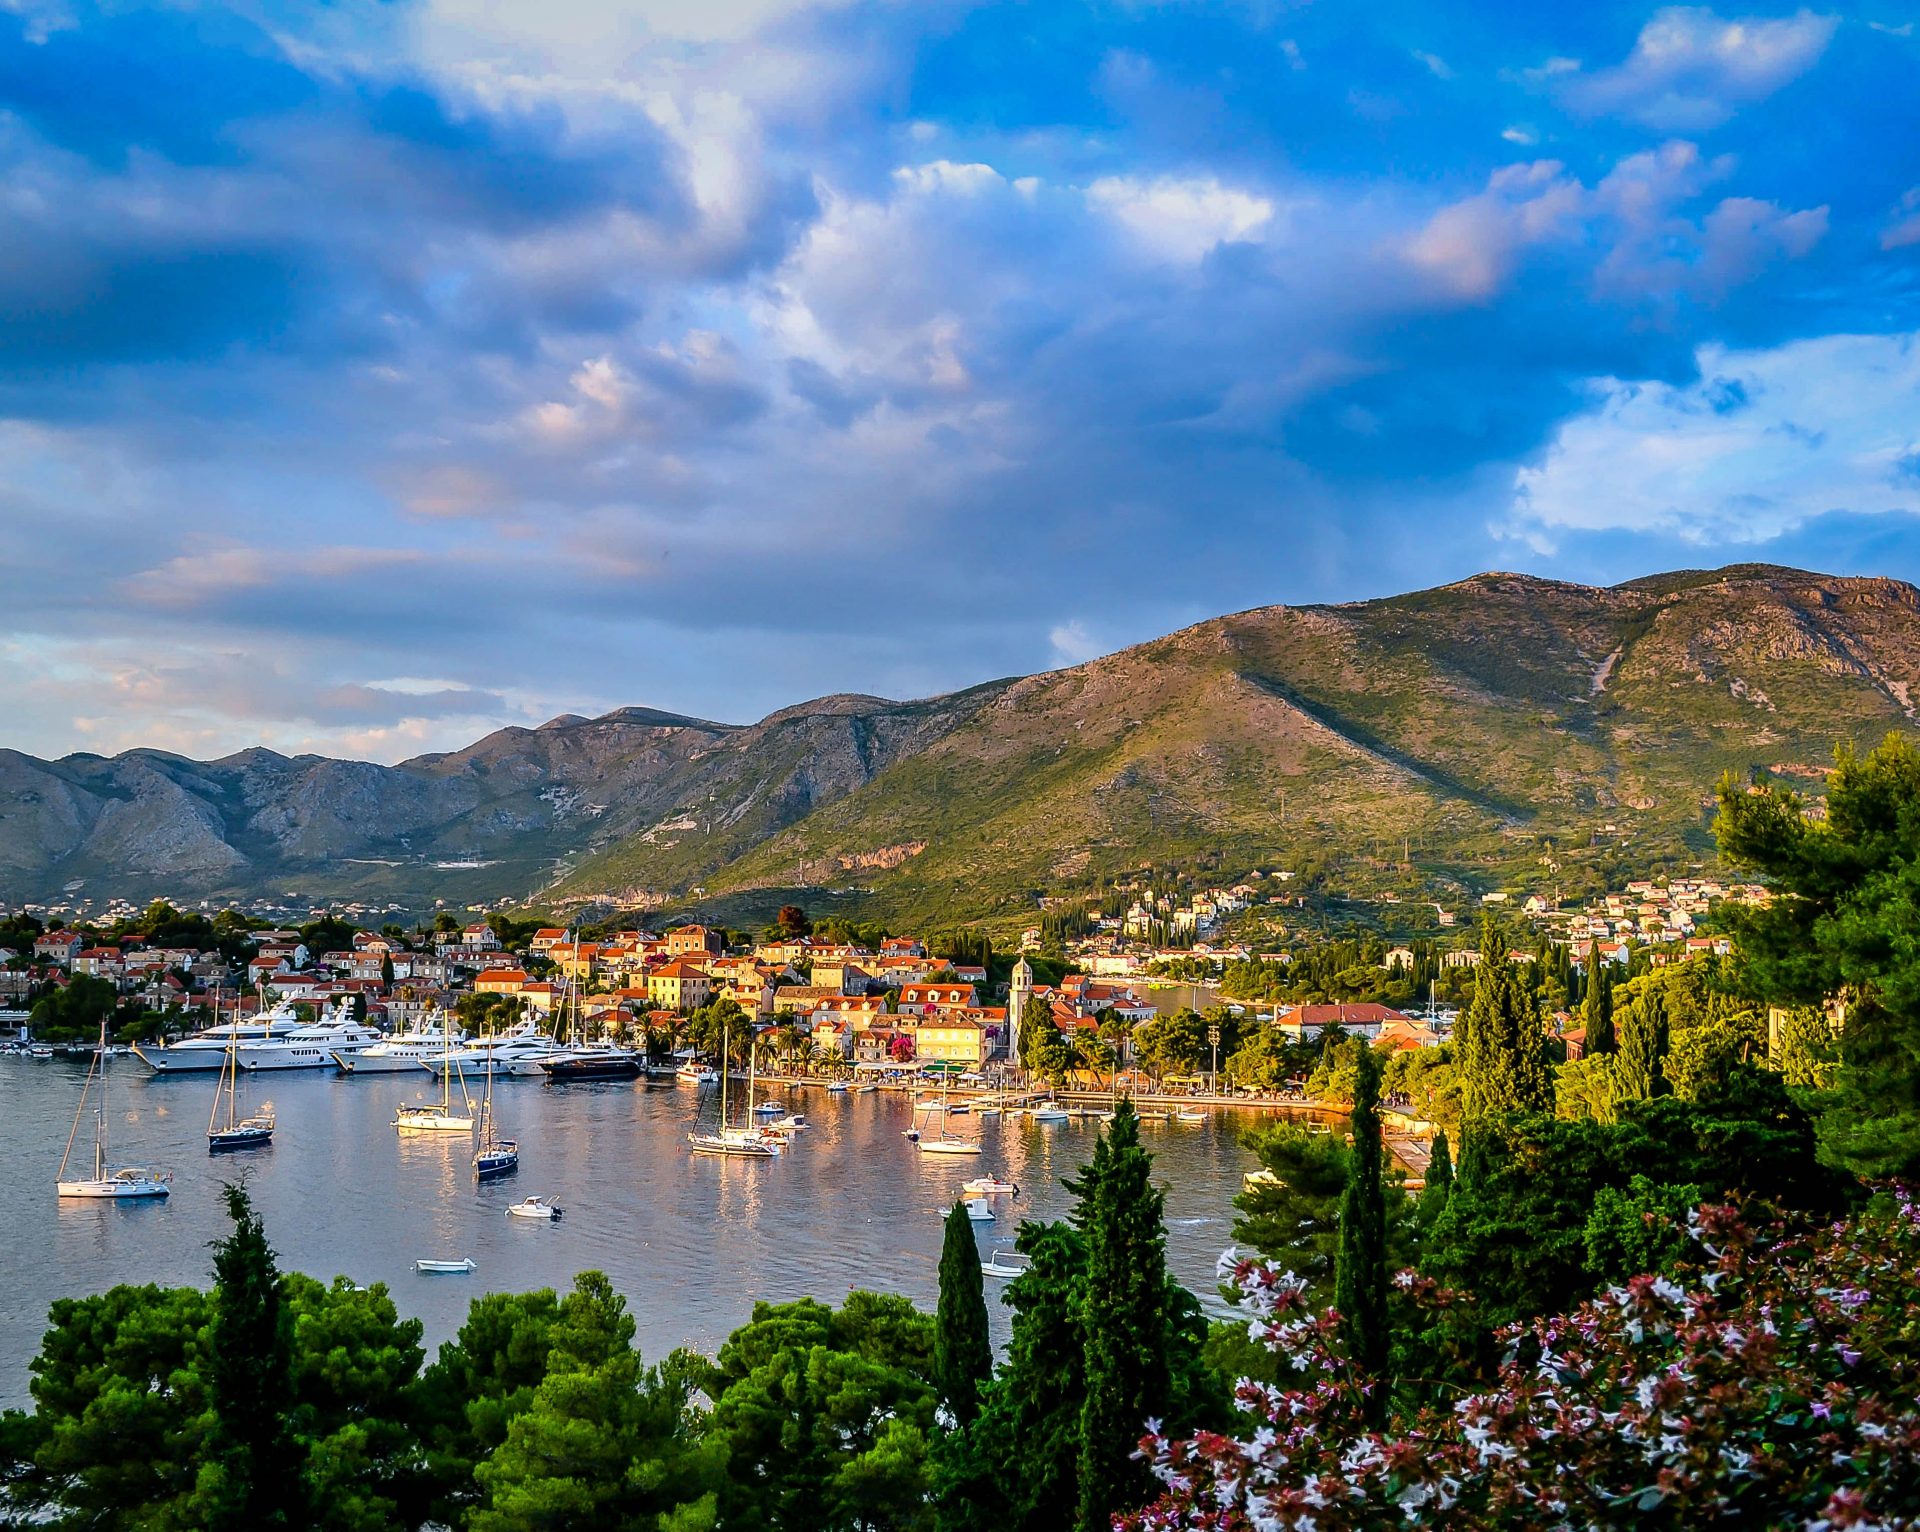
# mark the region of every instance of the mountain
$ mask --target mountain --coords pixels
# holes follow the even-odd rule
[[[386,766],[251,750],[203,764],[152,750],[44,761],[0,750],[0,898],[45,897],[77,881],[89,892],[467,901],[518,895],[665,905],[742,890],[857,885],[872,905],[926,920],[1031,910],[1029,895],[1149,864],[1335,875],[1343,889],[1404,894],[1595,883],[1664,860],[1711,859],[1709,794],[1721,772],[1775,769],[1817,792],[1834,743],[1914,729],[1912,693],[1920,687],[1920,592],[1901,582],[1745,566],[1668,574],[1605,589],[1495,573],[1412,595],[1341,605],[1262,608],[1226,616],[1082,665],[913,703],[836,695],[740,727],[637,708],[494,733],[463,750]]]

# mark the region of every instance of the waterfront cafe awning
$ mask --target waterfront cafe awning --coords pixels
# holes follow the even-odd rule
[[[923,1073],[934,1075],[961,1075],[967,1072],[969,1066],[959,1061],[943,1061],[937,1060],[926,1062],[918,1066]]]
[[[912,1062],[886,1061],[862,1061],[854,1065],[855,1072],[874,1072],[894,1074],[915,1072],[919,1066]]]

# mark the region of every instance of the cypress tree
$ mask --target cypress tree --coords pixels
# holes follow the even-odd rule
[[[1154,1485],[1145,1465],[1133,1455],[1149,1419],[1168,1419],[1174,1402],[1162,1194],[1149,1181],[1151,1157],[1139,1144],[1139,1121],[1129,1100],[1123,1098],[1088,1167],[1069,1187],[1079,1199],[1075,1219],[1085,1238],[1087,1266],[1084,1296],[1085,1390],[1079,1429],[1077,1526],[1084,1532],[1108,1532],[1114,1515],[1139,1508],[1152,1497]]]
[[[1469,1122],[1510,1112],[1551,1109],[1553,1080],[1545,1057],[1545,1041],[1534,996],[1520,983],[1489,919],[1482,926],[1481,957],[1476,969],[1474,997],[1458,1027],[1457,1064],[1461,1080],[1463,1115]]]
[[[940,1266],[933,1359],[934,1383],[956,1429],[970,1427],[979,1414],[981,1389],[992,1373],[992,1354],[981,1264],[969,1216],[963,1203],[957,1201],[947,1217]]]
[[[1349,1176],[1341,1208],[1334,1303],[1339,1315],[1339,1331],[1348,1359],[1368,1388],[1366,1414],[1375,1424],[1384,1419],[1390,1337],[1386,1311],[1388,1287],[1382,1134],[1378,1106],[1381,1066],[1372,1048],[1363,1043],[1358,1054],[1351,1123],[1352,1141]]]
[[[301,1453],[285,1413],[292,1394],[291,1323],[275,1258],[243,1183],[228,1183],[222,1191],[234,1228],[229,1237],[214,1244],[215,1307],[208,1342],[207,1387],[213,1420],[208,1449],[209,1506],[206,1521],[207,1532],[251,1532],[271,1528],[297,1529],[307,1524]]]
[[[1419,1220],[1423,1227],[1429,1227],[1445,1208],[1451,1198],[1454,1182],[1454,1173],[1449,1144],[1445,1131],[1437,1133],[1432,1144],[1424,1185],[1417,1208]]]
[[[1588,983],[1583,1005],[1583,1017],[1586,1035],[1584,1054],[1591,1055],[1615,1052],[1617,1044],[1613,1018],[1611,977],[1609,967],[1600,957],[1596,938],[1590,945],[1588,960]]]
[[[1626,1009],[1620,1030],[1616,1074],[1618,1098],[1622,1100],[1648,1099],[1662,1092],[1664,1081],[1661,1063],[1666,1051],[1667,1042],[1665,1016],[1656,995],[1649,991],[1638,996]]]

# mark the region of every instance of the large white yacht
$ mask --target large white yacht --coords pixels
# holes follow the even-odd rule
[[[391,1035],[362,1047],[344,1047],[334,1051],[332,1061],[343,1071],[351,1074],[408,1073],[422,1069],[437,1070],[449,1051],[449,1038],[445,1023],[436,1012],[409,1030]],[[451,1037],[456,1048],[466,1040],[463,1032],[455,1030]]]
[[[247,1071],[332,1068],[340,1054],[356,1052],[379,1042],[383,1035],[375,1028],[353,1020],[350,1002],[341,1001],[321,1020],[276,1037],[252,1043],[241,1043],[236,1050],[238,1066]]]
[[[306,1026],[292,1002],[283,1000],[252,1017],[220,1024],[192,1034],[168,1046],[136,1045],[134,1052],[156,1073],[214,1072],[224,1067],[230,1046],[237,1050],[286,1038]]]
[[[541,1031],[533,1020],[523,1020],[504,1032],[474,1037],[452,1050],[451,1059],[454,1065],[469,1072],[484,1072],[490,1060],[496,1072],[511,1073],[513,1064],[522,1060],[550,1055],[560,1047],[555,1038]],[[437,1071],[445,1067],[444,1055],[425,1060],[428,1067]]]

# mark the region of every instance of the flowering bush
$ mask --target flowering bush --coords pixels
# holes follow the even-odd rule
[[[1812,1532],[1920,1527],[1920,1212],[1903,1192],[1890,1208],[1806,1233],[1778,1226],[1756,1233],[1733,1207],[1703,1207],[1689,1217],[1693,1259],[1679,1277],[1640,1275],[1568,1313],[1505,1328],[1505,1358],[1491,1386],[1451,1401],[1406,1406],[1383,1432],[1362,1425],[1362,1388],[1333,1348],[1333,1319],[1308,1307],[1300,1280],[1228,1251],[1221,1268],[1255,1316],[1249,1331],[1302,1377],[1294,1389],[1243,1382],[1239,1401],[1260,1425],[1247,1440],[1212,1434],[1175,1442],[1151,1429],[1141,1448],[1167,1489],[1157,1504],[1122,1523],[1137,1532],[1189,1527],[1224,1532],[1322,1532],[1414,1526],[1457,1528],[1800,1527]],[[1449,1296],[1408,1271],[1395,1280],[1411,1301],[1443,1304]]]

